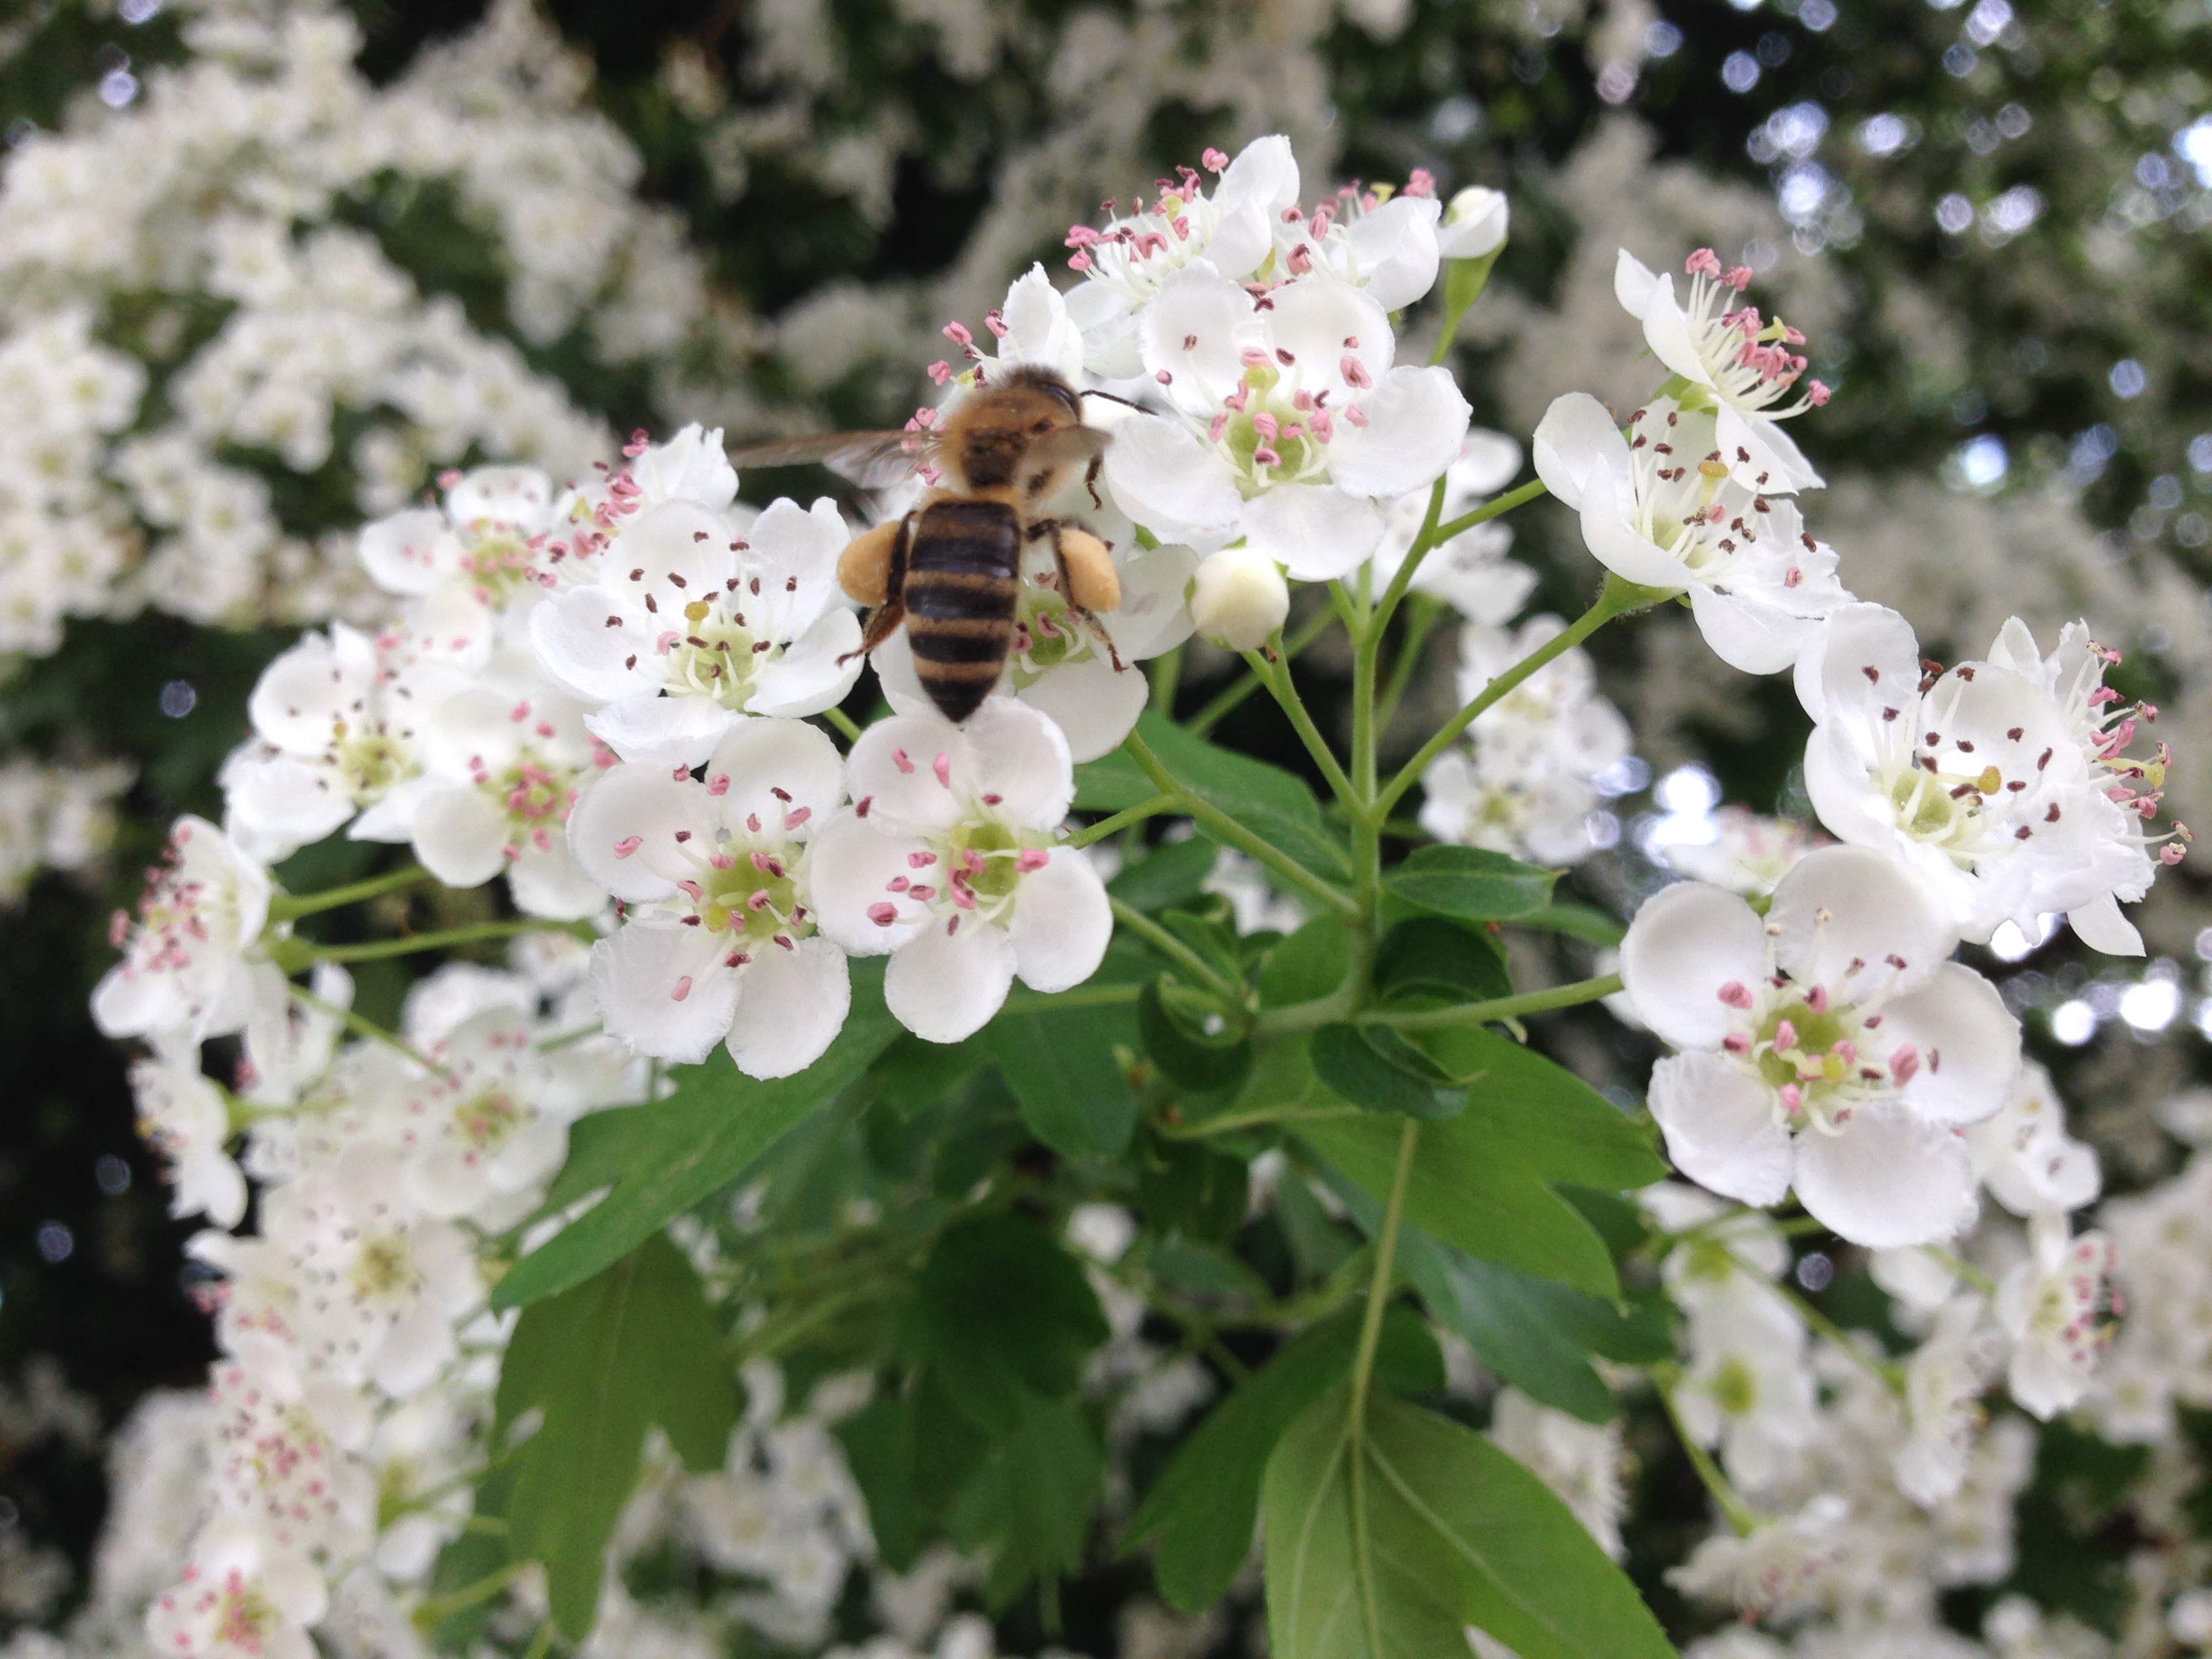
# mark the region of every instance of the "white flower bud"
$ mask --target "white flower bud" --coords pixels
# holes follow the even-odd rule
[[[1458,191],[1451,199],[1438,233],[1440,251],[1446,259],[1477,258],[1491,254],[1503,245],[1508,234],[1509,203],[1504,192],[1482,186],[1469,186]]]
[[[1289,596],[1285,578],[1273,561],[1249,547],[1239,546],[1216,552],[1200,562],[1194,580],[1189,607],[1198,633],[1212,642],[1238,651],[1257,649],[1281,626],[1288,613]]]

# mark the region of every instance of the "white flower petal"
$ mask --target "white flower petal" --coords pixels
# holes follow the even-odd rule
[[[1284,568],[1295,580],[1320,581],[1341,578],[1373,554],[1385,530],[1385,517],[1372,499],[1326,485],[1285,483],[1249,501],[1244,517],[1249,550]]]
[[[1004,930],[963,918],[961,926],[948,932],[949,923],[937,920],[894,953],[885,969],[884,994],[887,1008],[908,1030],[927,1042],[956,1043],[975,1033],[998,1012],[1012,985],[1017,950]]]
[[[528,537],[544,528],[549,518],[553,493],[550,479],[538,468],[522,465],[492,465],[475,468],[465,475],[446,495],[446,510],[450,520],[458,526],[506,526]]]
[[[1711,386],[1711,374],[1697,349],[1689,321],[1674,295],[1672,276],[1662,273],[1655,276],[1650,298],[1643,316],[1646,342],[1663,366],[1696,386]]]
[[[1874,985],[1908,992],[1929,982],[1949,956],[1959,938],[1949,916],[1930,891],[1896,860],[1869,849],[1847,846],[1820,848],[1807,854],[1779,880],[1767,915],[1778,965],[1801,982],[1824,984],[1850,1000]]]
[[[1037,830],[1057,829],[1072,806],[1074,791],[1072,761],[1066,738],[1048,716],[1012,698],[988,698],[965,725],[969,761],[955,767],[954,783],[979,802],[987,793],[998,799],[983,803],[989,817],[1006,825]]]
[[[884,833],[850,811],[834,818],[817,832],[810,847],[807,870],[815,920],[822,933],[852,955],[880,955],[898,949],[930,920],[927,911],[902,897],[891,884],[910,882],[917,872],[912,860],[928,852],[927,842],[916,837]],[[884,924],[870,913],[884,903],[890,905],[893,920]]]
[[[756,715],[799,716],[819,713],[838,705],[856,682],[865,662],[860,648],[864,633],[857,615],[841,607],[824,612],[773,662],[757,674],[745,708]]]
[[[740,994],[738,973],[722,965],[728,941],[671,921],[647,918],[631,921],[592,947],[590,979],[605,1029],[638,1053],[681,1064],[699,1064],[729,1033]]]
[[[1018,695],[1020,702],[1045,714],[1060,730],[1066,741],[1071,760],[1078,763],[1098,758],[1119,747],[1140,717],[1149,698],[1149,682],[1144,672],[1132,665],[1117,672],[1107,656],[1095,655],[1049,668]]]
[[[1152,415],[1134,415],[1117,424],[1105,459],[1104,477],[1117,502],[1128,517],[1167,540],[1190,532],[1223,530],[1238,522],[1243,501],[1229,465],[1198,437],[1179,423]]]
[[[576,921],[594,915],[605,906],[608,894],[579,867],[564,838],[556,836],[544,846],[525,838],[507,871],[509,888],[517,908],[526,915],[554,921]]]
[[[2142,957],[2147,953],[2139,931],[2121,914],[2117,898],[2109,891],[2087,906],[2077,906],[2066,913],[2068,923],[2077,936],[2090,947],[2108,955]]]
[[[1138,335],[1145,371],[1158,381],[1170,401],[1178,409],[1204,419],[1237,389],[1244,372],[1240,355],[1254,325],[1253,302],[1243,288],[1200,259],[1169,276],[1138,317]]]
[[[729,781],[719,799],[723,817],[734,827],[756,814],[765,823],[780,823],[787,815],[804,811],[813,825],[825,822],[842,801],[844,761],[825,732],[799,720],[760,719],[738,722],[723,738],[706,763],[706,787],[711,791],[722,778]]]
[[[1705,585],[1692,585],[1688,592],[1692,611],[1705,642],[1723,662],[1745,672],[1765,675],[1779,672],[1792,666],[1803,644],[1818,628],[1816,621],[1790,615],[1761,601],[1738,595],[1721,593]]]
[[[1789,1188],[1792,1169],[1791,1138],[1775,1121],[1772,1092],[1732,1062],[1711,1052],[1698,1051],[1669,1056],[1654,1066],[1649,1097],[1650,1109],[1664,1134],[1669,1157],[1685,1174],[1711,1191],[1756,1206],[1778,1203]]]
[[[1618,251],[1614,276],[1614,291],[1618,301],[1628,313],[1640,321],[1650,307],[1658,276],[1624,248]]]
[[[365,526],[356,541],[357,555],[374,583],[388,592],[409,596],[429,593],[441,572],[458,562],[459,544],[442,513],[425,508],[406,509]]]
[[[826,938],[816,937],[800,940],[790,952],[773,945],[753,952],[753,961],[738,975],[738,998],[727,1039],[728,1051],[741,1071],[756,1079],[770,1079],[802,1073],[825,1053],[844,1024],[852,1000],[847,956]]]
[[[1571,392],[1554,398],[1531,440],[1534,465],[1550,493],[1571,508],[1581,508],[1583,481],[1595,466],[1605,465],[1626,474],[1629,459],[1628,443],[1611,415],[1596,398],[1584,392]]]
[[[1438,228],[1443,204],[1434,198],[1400,195],[1349,222],[1346,240],[1364,289],[1385,312],[1395,312],[1423,298],[1434,285],[1441,260]]]
[[[1081,983],[1097,971],[1113,931],[1110,904],[1095,866],[1078,849],[1064,847],[1050,849],[1046,865],[1021,877],[1008,933],[1016,951],[1017,970],[1024,983],[1039,993],[1059,993]]]
[[[1758,915],[1736,895],[1704,883],[1681,883],[1662,890],[1638,909],[1622,943],[1620,970],[1626,991],[1640,1018],[1669,1042],[1685,1048],[1714,1048],[1735,1027],[1735,1012],[1718,995],[1727,985],[1754,986],[1767,970],[1765,929]]]
[[[605,587],[586,586],[552,598],[532,609],[528,620],[529,635],[538,660],[548,675],[578,696],[594,702],[605,702],[658,689],[658,674],[625,665],[633,659],[642,665],[651,662],[657,636],[643,611],[633,609],[627,598]]]
[[[1946,963],[1929,982],[1915,992],[1890,1000],[1882,1009],[1885,1038],[1916,1045],[1921,1063],[1903,1090],[1905,1097],[1934,1121],[1955,1127],[1976,1122],[2002,1109],[2020,1074],[2022,1038],[2019,1024],[1990,982],[1962,964]]]
[[[1126,661],[1135,662],[1159,655],[1183,642],[1194,629],[1186,596],[1200,561],[1194,549],[1172,542],[1149,550],[1139,550],[1119,563],[1121,604],[1105,618],[1119,653]]]
[[[1300,173],[1288,138],[1279,134],[1262,137],[1246,145],[1224,172],[1212,197],[1220,217],[1206,251],[1208,258],[1228,276],[1242,278],[1258,268],[1273,250],[1273,229],[1278,214],[1298,201]]]
[[[1960,1135],[1901,1103],[1877,1103],[1857,1109],[1849,1122],[1834,1133],[1808,1133],[1797,1137],[1796,1195],[1810,1214],[1844,1238],[1875,1249],[1939,1243],[1952,1237],[1972,1220],[1975,1209],[1973,1176],[1966,1142]]]
[[[1678,590],[1687,585],[1688,573],[1682,562],[1641,534],[1632,525],[1633,488],[1625,472],[1602,462],[1583,475],[1580,522],[1585,544],[1598,562],[1631,582],[1662,590]]]
[[[1272,307],[1264,313],[1267,340],[1285,374],[1295,377],[1294,384],[1316,395],[1327,392],[1332,410],[1357,402],[1365,410],[1392,370],[1395,344],[1385,308],[1366,292],[1330,276],[1319,274],[1275,286],[1267,295]],[[1346,361],[1355,361],[1372,391],[1364,393],[1344,372]],[[1454,435],[1444,460],[1455,452],[1462,432]],[[1396,495],[1406,485],[1369,492]],[[1443,469],[1441,462],[1429,476]]]
[[[1347,454],[1331,461],[1331,476],[1341,488],[1360,494],[1388,497],[1424,488],[1448,470],[1467,435],[1472,413],[1449,371],[1438,366],[1391,368],[1373,390],[1358,399],[1368,422]]]
[[[780,498],[766,507],[744,532],[746,580],[761,583],[756,598],[744,605],[748,613],[779,645],[805,631],[834,604],[840,614],[848,614],[838,603],[835,574],[837,558],[853,536],[833,500],[820,498],[807,510],[787,498]]]
[[[633,904],[668,899],[676,894],[675,882],[692,876],[696,863],[684,850],[686,844],[703,845],[713,835],[705,792],[660,767],[623,764],[608,769],[582,790],[569,816],[566,831],[571,853],[582,872],[615,897]]]
[[[446,886],[464,889],[478,886],[504,869],[508,828],[506,816],[480,789],[454,785],[426,794],[415,814],[413,842],[416,854],[425,867]]]
[[[612,702],[586,717],[584,725],[627,763],[690,769],[703,763],[729,727],[745,717],[703,697],[665,697],[647,693]]]

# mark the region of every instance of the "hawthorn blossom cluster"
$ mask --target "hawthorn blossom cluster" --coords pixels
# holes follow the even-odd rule
[[[371,514],[404,502],[434,470],[476,457],[520,458],[572,471],[611,447],[604,432],[505,337],[481,331],[359,223],[401,210],[451,214],[450,238],[488,239],[507,271],[507,323],[531,347],[578,336],[592,360],[612,367],[665,356],[699,315],[699,277],[672,216],[635,199],[637,156],[611,125],[584,107],[579,69],[528,5],[499,5],[482,27],[380,88],[353,68],[361,33],[341,6],[311,3],[270,10],[196,0],[181,9],[188,60],[147,74],[141,98],[119,111],[88,100],[63,129],[12,147],[0,179],[0,382],[9,386],[0,513],[0,653],[50,653],[68,616],[128,615],[147,606],[206,623],[319,620],[362,599],[348,536],[306,537],[281,520],[272,484],[338,469],[336,485]]]

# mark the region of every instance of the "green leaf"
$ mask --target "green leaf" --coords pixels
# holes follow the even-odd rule
[[[1284,1433],[1318,1397],[1349,1375],[1357,1346],[1359,1317],[1355,1311],[1310,1329],[1281,1349],[1206,1417],[1180,1446],[1127,1524],[1125,1551],[1158,1535],[1153,1572],[1164,1598],[1184,1612],[1197,1612],[1224,1595],[1249,1553],[1267,1459]],[[1377,1351],[1376,1374],[1386,1384],[1416,1393],[1442,1386],[1442,1364],[1433,1339],[1407,1309],[1387,1311]]]
[[[984,1044],[975,1037],[957,1044],[933,1043],[903,1034],[890,1043],[870,1072],[879,1097],[902,1117],[911,1117],[933,1105],[990,1059]]]
[[[1525,1659],[1674,1659],[1674,1650],[1632,1586],[1542,1481],[1477,1433],[1443,1416],[1377,1394],[1370,1397],[1360,1434],[1352,1433],[1348,1389],[1337,1389],[1314,1403],[1285,1435],[1267,1464],[1262,1494],[1270,1653],[1277,1659],[1437,1659],[1466,1651],[1464,1626],[1480,1627]],[[1354,1504],[1355,1462],[1363,1502]]]
[[[1510,996],[1514,993],[1502,945],[1486,932],[1464,927],[1440,918],[1423,916],[1406,921],[1389,929],[1378,949],[1374,972],[1375,988],[1381,997],[1431,996],[1453,1001],[1486,1000]]]
[[[1193,1028],[1164,1000],[1158,981],[1144,987],[1137,1005],[1137,1029],[1146,1052],[1169,1079],[1188,1088],[1198,1090],[1226,1089],[1237,1085],[1252,1068],[1253,1048],[1249,1039],[1240,1036],[1227,1041],[1212,1038]]]
[[[690,1469],[702,1473],[721,1467],[739,1407],[736,1386],[723,1350],[723,1331],[688,1261],[666,1238],[655,1236],[599,1275],[525,1310],[505,1354],[496,1395],[495,1441],[527,1410],[542,1410],[542,1425],[520,1450],[507,1516],[513,1556],[544,1564],[554,1621],[571,1641],[583,1641],[595,1618],[607,1540],[635,1486],[646,1431],[657,1424]]]
[[[1052,1398],[1073,1393],[1090,1352],[1106,1340],[1110,1332],[1082,1268],[1048,1231],[1026,1219],[1000,1213],[965,1219],[941,1235],[921,1274],[918,1312],[924,1349],[957,1407],[979,1428],[991,1433],[1012,1420],[1024,1389]]]
[[[1382,878],[1385,890],[1407,902],[1433,914],[1475,922],[1522,917],[1547,905],[1559,872],[1520,863],[1503,854],[1484,849],[1454,846],[1431,846],[1419,848]]]
[[[1162,793],[1134,760],[1119,748],[1103,757],[1075,767],[1076,791],[1073,805],[1081,811],[1111,813],[1143,805]]]
[[[846,1025],[827,1054],[803,1073],[769,1083],[746,1079],[720,1050],[704,1065],[678,1071],[675,1094],[653,1104],[591,1115],[573,1129],[570,1158],[548,1196],[547,1209],[558,1209],[603,1187],[611,1188],[598,1205],[513,1267],[493,1290],[494,1309],[527,1305],[578,1285],[619,1260],[666,1223],[736,1181],[781,1136],[860,1079],[901,1030],[882,1005],[880,968],[856,962],[853,969],[853,1004]]]
[[[1466,1251],[1613,1301],[1620,1292],[1611,1255],[1598,1234],[1575,1208],[1531,1173],[1490,1154],[1474,1108],[1457,1117],[1424,1125],[1407,1186],[1405,1215],[1436,1237]],[[1381,1201],[1390,1190],[1397,1160],[1402,1121],[1368,1114],[1347,1114],[1344,1117],[1300,1123],[1297,1133],[1316,1153],[1370,1196]]]
[[[1273,950],[1262,968],[1258,982],[1263,1005],[1269,1007],[1287,1006],[1322,999],[1339,990],[1351,969],[1351,931],[1341,916],[1327,915],[1313,918]]]
[[[1386,1028],[1364,1028],[1337,1021],[1317,1028],[1311,1035],[1310,1054],[1315,1073],[1329,1089],[1345,1099],[1368,1110],[1433,1121],[1466,1109],[1467,1096],[1444,1071]]]
[[[1465,1125],[1454,1133],[1482,1141],[1483,1155],[1548,1180],[1613,1191],[1640,1187],[1664,1178],[1668,1167],[1654,1148],[1648,1129],[1564,1067],[1511,1039],[1480,1027],[1465,1026],[1422,1032],[1418,1043],[1449,1076],[1464,1082],[1470,1103]]]
[[[1193,899],[1202,890],[1202,880],[1211,872],[1218,854],[1217,844],[1194,835],[1182,841],[1159,843],[1143,860],[1124,866],[1108,884],[1109,894],[1139,910],[1151,912]]]
[[[1037,1577],[1073,1577],[1083,1565],[1091,1507],[1097,1495],[1104,1462],[1097,1438],[1079,1403],[1021,1393],[981,1465],[952,1504],[949,1524],[953,1540],[965,1551],[989,1551],[992,1563],[984,1595],[994,1607],[1003,1607]]]
[[[981,1036],[1020,1106],[1024,1121],[1038,1139],[1063,1156],[1075,1158],[1117,1156],[1127,1145],[1135,1121],[1133,1103],[1116,1045],[1133,1047],[1137,1030],[1127,1007],[1079,1005],[1066,1009],[1035,1008],[998,1015]]]
[[[1152,710],[1141,718],[1137,731],[1186,793],[1210,805],[1318,875],[1340,883],[1350,879],[1349,863],[1342,843],[1327,827],[1311,789],[1292,774],[1205,741]],[[1155,793],[1149,786],[1139,801]]]
[[[1249,1175],[1247,1160],[1222,1155],[1200,1142],[1149,1135],[1138,1163],[1137,1208],[1149,1230],[1164,1235],[1177,1233],[1195,1240],[1221,1243],[1231,1238],[1246,1217]]]
[[[1618,946],[1625,936],[1625,927],[1611,915],[1590,906],[1570,903],[1553,905],[1512,919],[1516,927],[1560,933],[1605,949]]]
[[[988,1440],[953,1408],[935,1377],[924,1369],[903,1394],[880,1397],[833,1425],[867,1505],[870,1525],[880,1558],[893,1571],[906,1572],[939,1526],[954,1495],[969,1480],[986,1454]]]

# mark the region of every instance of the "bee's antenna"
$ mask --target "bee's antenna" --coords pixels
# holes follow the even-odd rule
[[[1083,398],[1097,398],[1116,403],[1133,409],[1143,410],[1146,406],[1134,401],[1111,392],[1095,389],[1085,389],[1078,395]]]

